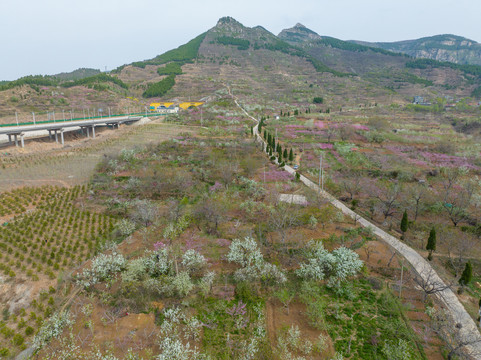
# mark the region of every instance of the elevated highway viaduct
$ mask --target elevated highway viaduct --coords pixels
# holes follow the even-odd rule
[[[59,143],[59,137],[62,145],[64,145],[64,131],[80,130],[86,133],[87,137],[90,137],[90,132],[95,139],[95,128],[101,126],[110,126],[114,128],[122,124],[132,123],[142,119],[142,116],[122,116],[120,117],[108,117],[101,119],[86,120],[64,121],[46,123],[30,125],[11,126],[1,127],[0,130],[0,141],[12,145],[24,147],[25,145],[24,139],[26,135],[34,136],[49,135],[51,140],[54,136],[56,142]]]

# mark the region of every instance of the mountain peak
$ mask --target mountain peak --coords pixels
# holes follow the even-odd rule
[[[318,40],[322,38],[315,32],[309,29],[302,24],[298,22],[294,27],[287,29],[282,30],[279,34],[278,37],[288,42],[295,43],[300,43],[313,40]]]
[[[228,28],[239,27],[243,28],[244,26],[239,22],[233,18],[229,16],[226,16],[219,19],[216,26],[218,28]]]

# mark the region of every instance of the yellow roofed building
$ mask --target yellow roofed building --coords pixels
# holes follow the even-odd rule
[[[205,103],[203,102],[184,102],[179,104],[179,107],[185,110],[192,107],[197,107]]]

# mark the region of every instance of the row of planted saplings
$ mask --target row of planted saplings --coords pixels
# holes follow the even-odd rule
[[[25,340],[31,337],[42,326],[43,320],[53,314],[55,305],[55,301],[52,295],[56,290],[51,286],[48,291],[42,291],[38,299],[34,299],[31,304],[33,308],[29,313],[23,308],[18,309],[15,313],[11,314],[7,307],[3,308],[2,319],[0,322],[0,333],[4,340],[2,348],[0,344],[0,358],[7,357],[12,354],[13,350],[11,346],[20,350],[26,349]]]
[[[52,187],[46,187],[38,189],[25,188],[25,194],[34,195],[40,195],[43,203],[35,212],[23,216],[8,224],[0,236],[0,245],[7,256],[1,260],[1,271],[11,276],[16,276],[15,271],[21,271],[38,280],[37,272],[43,272],[50,277],[54,277],[54,271],[62,270],[62,267],[70,266],[89,257],[99,245],[101,235],[113,229],[113,220],[106,216],[77,209],[72,205],[72,201],[76,199],[87,190],[87,186],[77,186],[71,189]],[[22,192],[17,191],[16,196]]]

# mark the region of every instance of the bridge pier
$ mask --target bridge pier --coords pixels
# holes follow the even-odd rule
[[[61,141],[62,147],[64,144],[64,129],[62,129],[64,128],[60,129]]]
[[[18,137],[20,137],[20,143],[22,148],[24,148],[24,138],[25,134],[21,132],[14,132],[10,133],[7,133],[9,144],[11,144],[15,143],[15,146],[18,147],[19,145]],[[13,137],[13,142],[12,139],[12,135]]]

